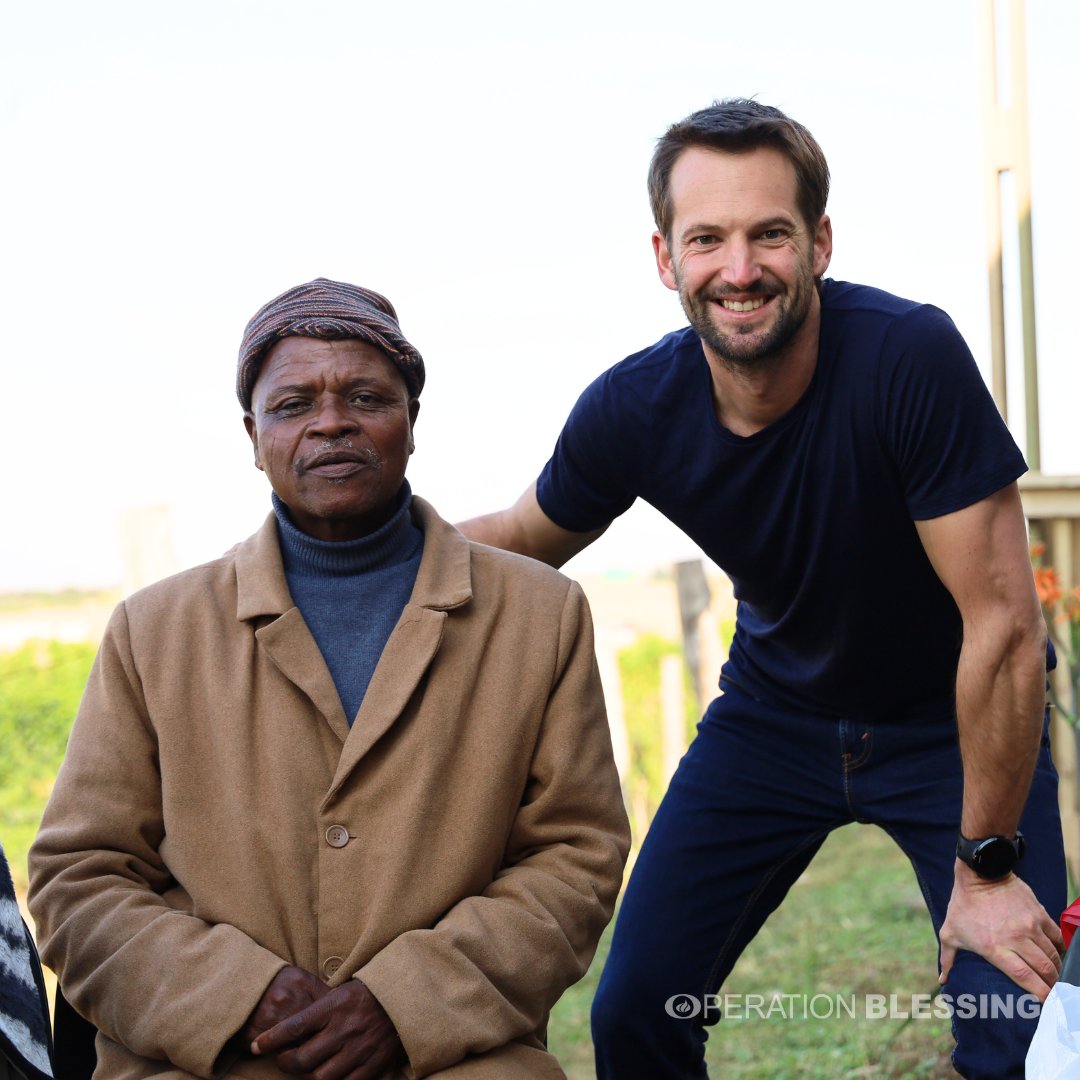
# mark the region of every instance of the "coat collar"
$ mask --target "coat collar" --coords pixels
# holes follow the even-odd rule
[[[423,553],[409,604],[433,610],[446,611],[466,604],[472,597],[470,554],[469,542],[451,525],[440,517],[431,505],[415,495],[411,507],[412,520],[424,534]],[[237,583],[237,620],[242,621],[283,614],[295,606],[289,593],[282,562],[275,515],[270,513],[260,529],[239,547],[235,556]]]
[[[237,621],[245,621],[264,616],[279,615],[295,606],[288,590],[279,545],[275,515],[271,511],[259,531],[238,547],[234,562],[237,581]]]
[[[275,514],[271,514],[260,530],[239,548],[235,557],[238,596],[237,616],[240,621],[267,619],[255,632],[259,646],[284,675],[307,695],[343,744],[335,776],[324,803],[328,805],[362,759],[394,724],[411,698],[440,647],[449,610],[468,604],[472,597],[470,542],[437,514],[427,502],[414,496],[411,510],[414,522],[424,534],[424,548],[412,594],[385,646],[352,727],[347,724],[334,683],[315,642],[289,594],[280,552]]]

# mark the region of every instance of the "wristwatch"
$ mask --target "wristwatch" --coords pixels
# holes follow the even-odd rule
[[[978,839],[967,839],[961,834],[957,840],[956,855],[972,869],[980,878],[991,880],[1003,877],[1012,871],[1024,854],[1025,846],[1023,835],[1018,830],[1013,839],[999,835]]]

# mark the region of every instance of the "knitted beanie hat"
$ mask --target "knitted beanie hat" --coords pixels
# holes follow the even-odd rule
[[[236,394],[246,411],[251,408],[252,391],[267,352],[278,341],[291,336],[311,337],[327,340],[359,339],[381,349],[398,368],[412,396],[419,396],[424,384],[425,374],[423,358],[402,334],[393,305],[379,293],[353,285],[318,277],[311,282],[291,288],[263,306],[248,323],[239,351],[236,380]]]

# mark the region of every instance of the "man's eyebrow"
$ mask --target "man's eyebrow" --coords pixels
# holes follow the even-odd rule
[[[680,233],[680,238],[685,239],[693,235],[706,234],[710,235],[724,232],[719,226],[712,225],[702,222],[695,222],[687,225]]]
[[[747,231],[753,233],[765,231],[771,228],[780,227],[785,227],[789,228],[798,224],[798,220],[795,216],[784,213],[776,213],[754,221],[748,226]],[[685,227],[680,234],[680,238],[684,240],[696,235],[724,235],[727,230],[718,225],[705,222],[696,222]]]
[[[752,227],[753,230],[760,232],[779,226],[785,227],[798,226],[799,220],[797,216],[782,214],[776,214],[756,222]]]
[[[295,381],[270,388],[267,393],[267,401],[276,400],[292,394],[304,395],[313,392],[315,380],[307,381]],[[377,389],[385,389],[387,385],[387,378],[379,374],[359,374],[350,378],[342,384],[343,388],[350,391],[359,388],[369,387]]]
[[[386,377],[380,374],[361,374],[353,377],[347,380],[344,385],[351,387],[363,385],[380,385],[384,382]]]
[[[297,382],[270,387],[267,397],[273,398],[295,393],[304,393],[310,391],[312,383]]]

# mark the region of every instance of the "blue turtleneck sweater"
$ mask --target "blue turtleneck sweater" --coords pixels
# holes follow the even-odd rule
[[[410,519],[411,490],[406,480],[398,494],[398,510],[388,522],[372,534],[353,541],[329,542],[316,539],[298,530],[289,517],[287,508],[276,496],[272,496],[286,580],[290,592],[322,654],[333,679],[349,725],[353,723],[383,649],[412,592],[422,552],[423,534]]]

